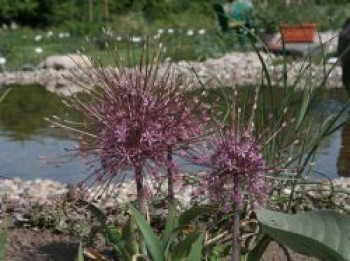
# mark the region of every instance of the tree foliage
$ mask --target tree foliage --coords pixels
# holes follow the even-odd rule
[[[93,13],[91,22],[111,20],[116,15],[125,14],[129,12],[141,12],[147,20],[150,20],[165,17],[170,13],[181,13],[191,9],[191,11],[196,10],[200,12],[211,7],[212,0],[195,0],[191,1],[183,0],[0,0],[0,23],[8,23],[15,22],[23,25],[36,26],[61,25],[66,22],[86,22],[90,20],[89,13],[91,7]]]
[[[225,2],[225,0],[125,0],[0,0],[0,24],[8,24],[15,22],[22,25],[35,26],[55,26],[67,23],[84,22],[100,22],[111,21],[115,17],[132,12],[136,12],[143,16],[145,20],[151,22],[157,19],[166,19],[169,14],[181,14],[185,12],[207,14],[212,12],[212,4],[215,2]],[[288,1],[292,6],[295,5],[300,9],[300,5],[334,5],[350,3],[350,0],[288,0],[284,1],[280,0],[253,0],[256,6],[261,5],[271,7],[282,5],[283,7]]]

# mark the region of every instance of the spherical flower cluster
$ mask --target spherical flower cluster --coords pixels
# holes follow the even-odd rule
[[[197,137],[201,129],[194,114],[196,106],[183,89],[185,85],[180,76],[174,76],[170,68],[160,75],[156,67],[146,66],[145,68],[131,69],[124,69],[108,73],[106,67],[104,72],[110,76],[105,78],[100,75],[104,82],[96,99],[88,104],[77,104],[78,109],[88,115],[93,121],[98,131],[97,136],[95,153],[100,161],[100,167],[96,169],[97,179],[103,181],[112,179],[125,170],[140,167],[159,178],[159,172],[153,170],[161,166],[170,168],[174,164],[168,162],[168,148],[175,149],[178,144],[189,142],[192,138]]]
[[[266,188],[264,180],[267,169],[266,163],[263,156],[261,144],[252,134],[246,135],[242,135],[231,130],[219,130],[216,134],[207,138],[205,144],[197,153],[194,162],[208,169],[208,175],[205,179],[206,186],[202,187],[199,192],[203,194],[206,190],[210,195],[210,199],[224,206],[225,209],[230,209],[234,203],[240,205],[248,199],[253,199],[253,203],[261,203],[264,199],[266,195]]]

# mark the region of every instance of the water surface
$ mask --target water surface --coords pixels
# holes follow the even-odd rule
[[[62,103],[60,98],[56,95],[46,91],[42,86],[17,86],[12,87],[6,98],[0,105],[0,175],[10,177],[19,177],[25,179],[47,178],[63,182],[76,182],[86,177],[89,173],[81,159],[70,156],[65,149],[74,147],[78,145],[78,136],[64,130],[51,128],[43,118],[54,115],[65,118],[77,118]],[[348,117],[347,123],[340,129],[322,143],[316,163],[315,170],[325,173],[332,178],[340,176],[350,176],[350,117]],[[349,98],[345,90],[330,90],[317,100],[314,110],[326,114],[339,112]],[[0,90],[0,95],[5,92],[4,88]]]
[[[8,177],[19,177],[25,179],[47,178],[65,182],[74,182],[87,175],[86,167],[79,159],[75,159],[67,153],[66,148],[72,148],[76,146],[78,137],[70,132],[61,129],[51,128],[44,118],[54,115],[67,118],[74,118],[63,104],[61,100],[58,96],[47,91],[42,86],[17,86],[12,88],[6,97],[0,105],[0,175]]]

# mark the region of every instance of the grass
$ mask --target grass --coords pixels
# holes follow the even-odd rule
[[[112,49],[117,46],[120,56],[126,56],[127,51],[130,46],[138,47],[142,43],[136,43],[130,44],[130,35],[124,34],[120,34],[113,32],[112,35],[102,34],[91,34],[84,37],[72,34],[69,38],[60,39],[58,36],[60,32],[52,30],[55,35],[50,39],[46,36],[50,29],[38,31],[23,28],[16,31],[4,31],[1,38],[0,49],[7,59],[6,70],[11,71],[16,70],[20,70],[24,64],[29,64],[35,66],[42,62],[45,56],[75,53],[79,50],[86,49],[89,55],[95,58],[99,58],[104,65],[113,65],[113,60],[107,49]],[[149,37],[150,44],[154,46],[162,42],[166,49],[164,57],[167,57],[174,61],[185,60],[203,60],[209,57],[213,57],[221,55],[231,50],[240,50],[241,48],[234,44],[235,40],[234,35],[225,38],[219,32],[206,29],[205,34],[202,35],[198,33],[201,28],[190,28],[186,30],[175,28],[173,33],[167,33],[167,27],[159,39],[154,39],[157,31],[152,32]],[[42,54],[35,53],[36,47],[40,47],[44,50]],[[36,42],[34,38],[39,35],[42,36],[42,40]],[[187,35],[188,30],[193,31],[194,35],[191,36]],[[119,37],[123,37],[121,41],[115,40]],[[147,39],[144,36],[143,40]]]
[[[24,64],[36,65],[43,61],[43,58],[50,55],[74,53],[83,46],[89,49],[89,54],[95,58],[99,57],[104,65],[113,65],[113,60],[105,47],[106,41],[110,46],[116,43],[122,56],[126,54],[126,42],[115,42],[117,36],[139,35],[149,35],[154,43],[153,36],[157,34],[158,29],[162,28],[165,32],[160,39],[167,48],[165,56],[170,58],[174,61],[185,60],[203,60],[207,58],[219,56],[229,51],[237,50],[241,51],[234,34],[223,36],[220,31],[217,23],[215,13],[206,7],[197,6],[195,10],[189,10],[179,13],[170,12],[158,14],[150,20],[140,10],[114,16],[108,24],[104,24],[100,21],[95,23],[79,23],[72,21],[64,21],[62,26],[54,28],[37,29],[22,27],[14,31],[4,30],[0,31],[0,51],[7,59],[6,70],[12,71],[21,69]],[[350,16],[350,4],[328,4],[318,5],[309,0],[301,6],[295,3],[289,8],[283,8],[284,1],[270,0],[268,7],[256,3],[254,10],[255,23],[260,31],[278,30],[279,23],[287,23],[292,24],[304,22],[316,22],[320,31],[340,29],[345,18]],[[72,37],[59,39],[59,33],[69,32]],[[36,54],[34,51],[37,46],[43,48],[43,54]],[[206,29],[206,35],[199,35],[198,30],[202,28]],[[36,43],[34,39],[36,35],[40,35],[44,38]],[[194,30],[194,36],[185,35],[188,30]],[[49,40],[46,36],[49,31],[53,31],[53,35]],[[171,34],[166,33],[169,28],[174,29],[175,33]],[[101,29],[104,25],[106,32],[113,32],[103,34]]]

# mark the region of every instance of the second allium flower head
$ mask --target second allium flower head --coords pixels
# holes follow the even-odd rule
[[[205,148],[202,148],[195,161],[197,164],[208,168],[208,175],[206,178],[206,188],[210,194],[210,199],[223,205],[226,209],[236,204],[240,205],[246,200],[245,195],[249,195],[249,197],[254,199],[253,201],[257,203],[262,202],[266,195],[265,184],[265,175],[267,171],[267,167],[262,153],[262,149],[259,141],[255,139],[253,135],[246,136],[242,136],[238,133],[233,132],[232,128],[227,130],[219,130],[212,136],[207,138]]]

